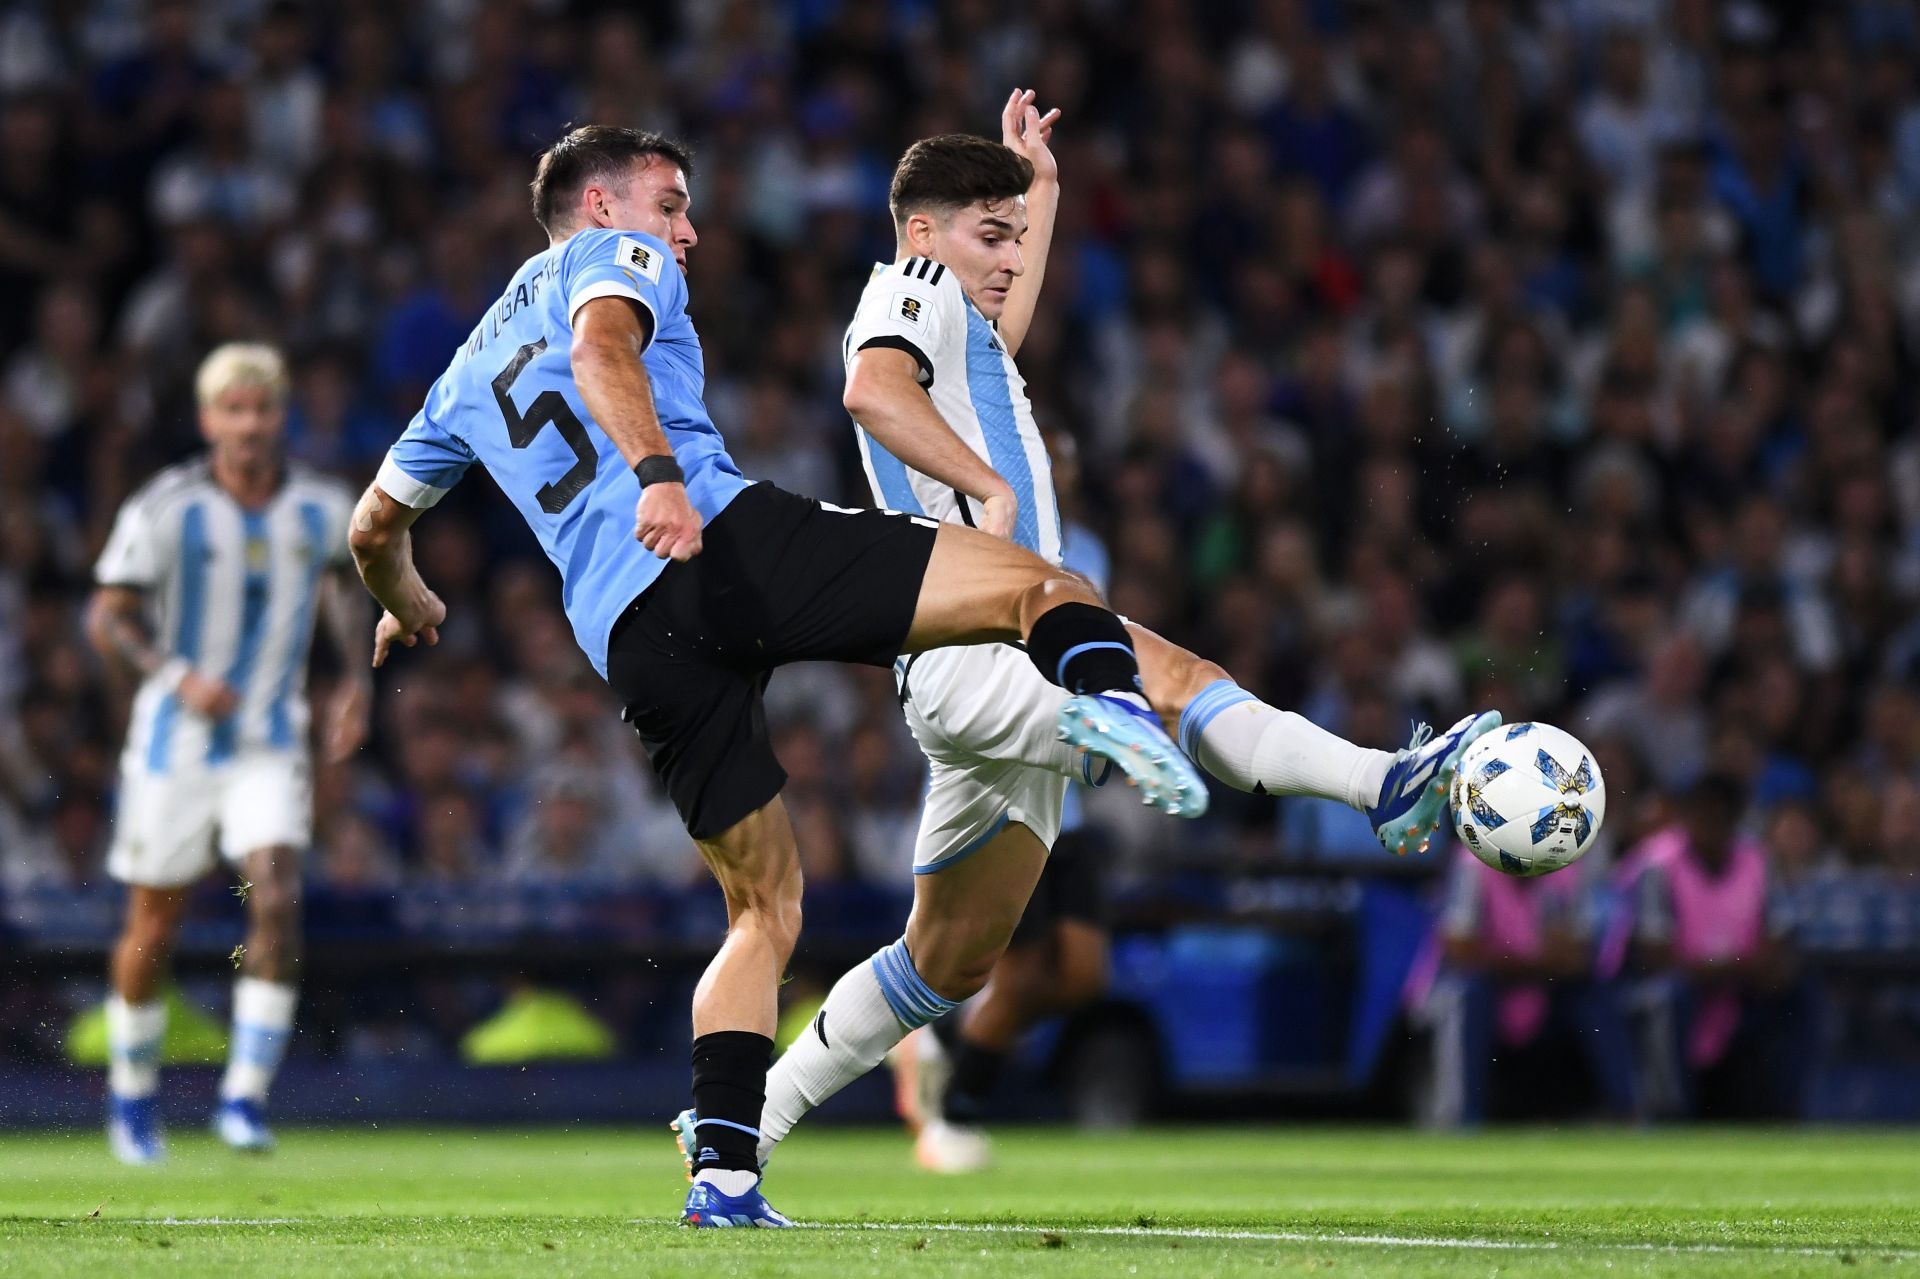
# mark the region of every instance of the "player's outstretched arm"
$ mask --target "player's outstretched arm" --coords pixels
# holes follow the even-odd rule
[[[912,354],[892,347],[873,346],[856,353],[849,367],[843,398],[844,407],[863,429],[908,467],[983,503],[979,528],[1000,537],[1011,535],[1018,508],[1011,486],[984,459],[959,438],[933,405],[918,381],[918,362]]]
[[[592,418],[611,439],[631,467],[662,467],[668,475],[677,473],[670,444],[658,419],[647,374],[641,358],[648,340],[650,316],[624,297],[608,296],[587,301],[575,315],[570,357],[573,375]],[[636,512],[635,537],[658,557],[686,561],[702,550],[701,518],[686,495],[684,484],[670,479],[649,479],[643,472],[641,497]]]
[[[1014,279],[997,329],[1010,354],[1017,354],[1030,327],[1045,276],[1059,201],[1058,167],[1049,146],[1053,126],[1061,114],[1057,108],[1041,116],[1035,104],[1035,91],[1015,89],[1004,107],[1001,120],[1003,144],[1025,156],[1034,166],[1034,179],[1026,195],[1028,227],[1020,242],[1025,272]]]
[[[394,642],[411,648],[423,637],[429,645],[437,643],[437,628],[447,616],[444,603],[425,585],[411,556],[410,527],[422,512],[397,500],[376,484],[370,484],[354,510],[348,541],[362,581],[385,612],[375,627],[372,666],[382,666]]]

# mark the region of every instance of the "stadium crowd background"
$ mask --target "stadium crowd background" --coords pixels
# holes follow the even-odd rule
[[[1115,607],[1217,658],[1265,697],[1368,745],[1398,745],[1411,717],[1447,722],[1472,705],[1565,724],[1596,748],[1611,790],[1607,843],[1617,850],[1665,820],[1669,794],[1710,769],[1740,777],[1780,878],[1920,865],[1920,440],[1912,429],[1920,312],[1920,6],[1888,0],[1825,5],[1587,0],[1407,4],[848,0],[612,5],[444,0],[422,5],[15,0],[0,22],[0,888],[101,880],[122,703],[80,634],[90,567],[118,501],[153,470],[196,447],[189,376],[211,345],[238,337],[282,343],[296,370],[291,452],[361,485],[510,269],[543,244],[525,198],[532,156],[569,121],[636,124],[684,136],[697,150],[691,283],[715,418],[747,475],[844,502],[867,500],[840,399],[840,336],[872,262],[892,258],[885,181],[905,143],[935,131],[986,131],[1015,83],[1065,111],[1055,143],[1064,185],[1056,250],[1022,367],[1075,494],[1070,510],[1110,548]],[[569,640],[552,572],[488,481],[476,478],[420,525],[418,558],[451,610],[439,649],[405,654],[381,679],[376,742],[345,767],[321,768],[313,878],[330,885],[695,879],[699,864],[608,695]],[[922,772],[884,673],[807,669],[774,682],[777,733],[809,877],[902,882]],[[1104,795],[1093,804],[1133,866],[1186,858],[1248,867],[1370,863],[1380,856],[1364,823],[1331,805],[1224,795],[1208,824],[1177,830]]]

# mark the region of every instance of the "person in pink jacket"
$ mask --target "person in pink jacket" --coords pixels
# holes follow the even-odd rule
[[[1432,1127],[1455,1127],[1486,1119],[1490,1098],[1497,1097],[1502,1117],[1520,1117],[1520,1108],[1508,1102],[1546,1102],[1559,1114],[1589,1095],[1600,1110],[1622,1118],[1634,1111],[1631,1046],[1616,991],[1597,979],[1595,952],[1605,867],[1595,859],[1540,878],[1520,879],[1492,870],[1460,846],[1451,865],[1434,944],[1416,965],[1409,989],[1415,1020],[1430,1030],[1431,1070],[1421,1100],[1421,1120]],[[1515,1078],[1581,1080],[1583,1071],[1590,1087],[1501,1087]]]
[[[1621,864],[1620,882],[1632,907],[1631,965],[1640,978],[1634,1003],[1640,1012],[1640,1055],[1643,1092],[1653,1115],[1720,1113],[1789,1117],[1797,1113],[1805,1066],[1814,1048],[1814,1023],[1796,981],[1786,915],[1772,889],[1766,854],[1759,840],[1739,828],[1748,797],[1744,785],[1723,775],[1709,775],[1692,786],[1682,803],[1680,821],[1643,839]]]

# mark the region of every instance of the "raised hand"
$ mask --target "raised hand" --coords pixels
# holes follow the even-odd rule
[[[1033,166],[1036,180],[1058,181],[1058,168],[1049,146],[1053,127],[1062,113],[1057,108],[1041,115],[1035,105],[1036,93],[1032,90],[1014,89],[1004,107],[1001,119],[1003,144],[1025,156]]]

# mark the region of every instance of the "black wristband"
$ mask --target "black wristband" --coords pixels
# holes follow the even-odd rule
[[[652,455],[642,458],[634,467],[634,472],[642,488],[654,483],[685,483],[685,476],[674,455]]]

